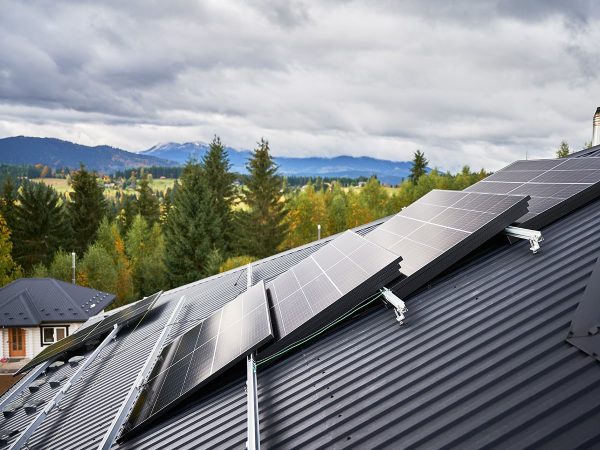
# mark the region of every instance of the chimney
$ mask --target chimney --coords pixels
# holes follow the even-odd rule
[[[593,128],[592,143],[591,141],[592,146],[600,145],[600,107],[598,107],[593,118]]]

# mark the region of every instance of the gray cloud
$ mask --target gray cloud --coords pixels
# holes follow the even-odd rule
[[[274,153],[293,155],[367,154],[390,159],[408,159],[417,148],[423,149],[434,164],[453,171],[463,164],[495,170],[515,158],[548,157],[563,138],[577,148],[589,139],[592,113],[598,105],[600,52],[597,46],[600,30],[593,26],[600,14],[592,1],[531,1],[501,0],[484,2],[458,1],[303,1],[281,2],[273,0],[188,2],[184,1],[73,2],[53,1],[24,2],[3,0],[0,18],[0,135],[50,135],[87,144],[108,144],[136,150],[164,141],[207,140],[216,132],[230,145],[249,149],[261,135],[270,139]]]

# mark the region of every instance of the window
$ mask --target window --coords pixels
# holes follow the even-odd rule
[[[66,337],[67,335],[67,327],[63,326],[59,326],[57,327],[42,327],[42,344],[47,345],[52,344]]]

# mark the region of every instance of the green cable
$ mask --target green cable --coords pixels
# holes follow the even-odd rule
[[[256,366],[259,366],[283,355],[311,340],[320,335],[349,316],[373,303],[383,295],[379,292],[367,298],[364,302],[341,316],[329,324],[318,330],[307,337],[293,343],[276,353],[264,359],[256,361]]]

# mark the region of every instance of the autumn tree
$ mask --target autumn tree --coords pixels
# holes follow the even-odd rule
[[[22,276],[22,271],[19,265],[12,259],[12,245],[10,231],[4,218],[0,215],[0,287],[5,285]]]
[[[565,158],[571,153],[570,150],[569,146],[567,142],[563,140],[560,144],[559,148],[556,152],[556,157],[559,158]]]
[[[87,171],[82,164],[79,170],[72,173],[71,184],[73,191],[69,195],[69,200],[67,207],[69,214],[70,223],[73,234],[73,248],[81,256],[89,244],[95,240],[98,227],[107,210],[106,201],[103,194],[103,188],[98,182],[96,173]]]
[[[247,169],[249,173],[243,193],[243,199],[248,210],[240,212],[238,232],[240,253],[262,258],[275,254],[285,238],[286,230],[284,219],[286,214],[285,205],[282,199],[282,181],[277,172],[277,166],[274,162],[269,152],[269,146],[267,140],[261,139],[247,164]]]
[[[101,245],[97,243],[93,243],[87,249],[82,259],[80,266],[86,286],[102,291],[116,294],[118,279],[118,271],[109,252]]]

